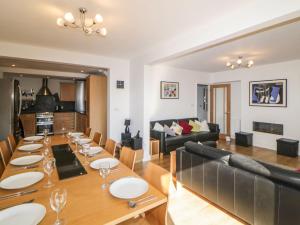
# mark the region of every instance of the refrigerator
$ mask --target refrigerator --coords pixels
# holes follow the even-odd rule
[[[75,109],[75,111],[83,114],[86,113],[86,100],[85,102],[86,97],[85,92],[86,94],[85,85],[85,81],[81,80],[77,80],[75,83],[76,89]]]
[[[0,140],[4,140],[9,133],[13,134],[18,141],[22,135],[22,131],[19,117],[20,118],[22,102],[21,96],[22,97],[20,84],[18,80],[6,78],[2,78],[4,79],[0,79],[0,105],[1,103],[0,112]]]

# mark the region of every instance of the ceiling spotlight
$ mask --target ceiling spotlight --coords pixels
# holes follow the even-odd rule
[[[65,26],[65,22],[63,18],[58,18],[57,21],[57,25],[61,27]]]
[[[239,66],[240,65],[242,64],[242,57],[240,55],[238,59],[236,62]]]
[[[76,22],[75,21],[73,14],[71,12],[67,12],[66,14],[65,12],[64,18],[67,22],[72,23]]]
[[[84,73],[84,70],[79,71],[82,73]]]
[[[102,23],[103,22],[103,18],[100,14],[96,14],[94,20],[95,23]]]
[[[17,65],[13,64],[12,63],[11,67],[15,67]]]
[[[227,62],[226,65],[228,67],[230,67],[232,64],[229,62]]]
[[[229,67],[232,69],[236,68],[235,67],[233,64]]]
[[[254,61],[253,60],[249,60],[248,63],[248,65],[252,66],[254,63]]]

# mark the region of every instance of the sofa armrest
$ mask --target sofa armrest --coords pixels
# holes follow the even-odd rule
[[[212,123],[208,123],[209,128],[211,132],[216,133],[220,133],[219,125],[217,124]]]
[[[151,129],[150,132],[150,137],[154,139],[156,139],[160,141],[160,152],[165,153],[166,149],[165,142],[165,132],[162,132]]]

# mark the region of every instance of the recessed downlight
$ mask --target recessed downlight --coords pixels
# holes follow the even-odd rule
[[[13,64],[12,63],[11,67],[15,67],[17,65]]]
[[[84,73],[84,70],[81,70],[81,73]]]

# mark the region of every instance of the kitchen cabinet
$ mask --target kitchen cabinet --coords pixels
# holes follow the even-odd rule
[[[26,137],[30,136],[34,136],[36,133],[36,128],[35,113],[30,113],[28,114],[22,114],[21,113],[20,118],[23,128],[24,132],[24,136]]]
[[[75,101],[75,94],[76,90],[75,85],[76,84],[72,83],[61,82],[60,85],[60,101]]]
[[[57,134],[62,133],[62,128],[64,127],[66,130],[66,132],[73,131],[75,130],[75,112],[56,112],[58,113],[54,113],[54,134]]]
[[[76,123],[75,127],[76,131],[82,132],[86,132],[85,131],[87,127],[87,116],[85,114],[77,113],[76,111]]]

